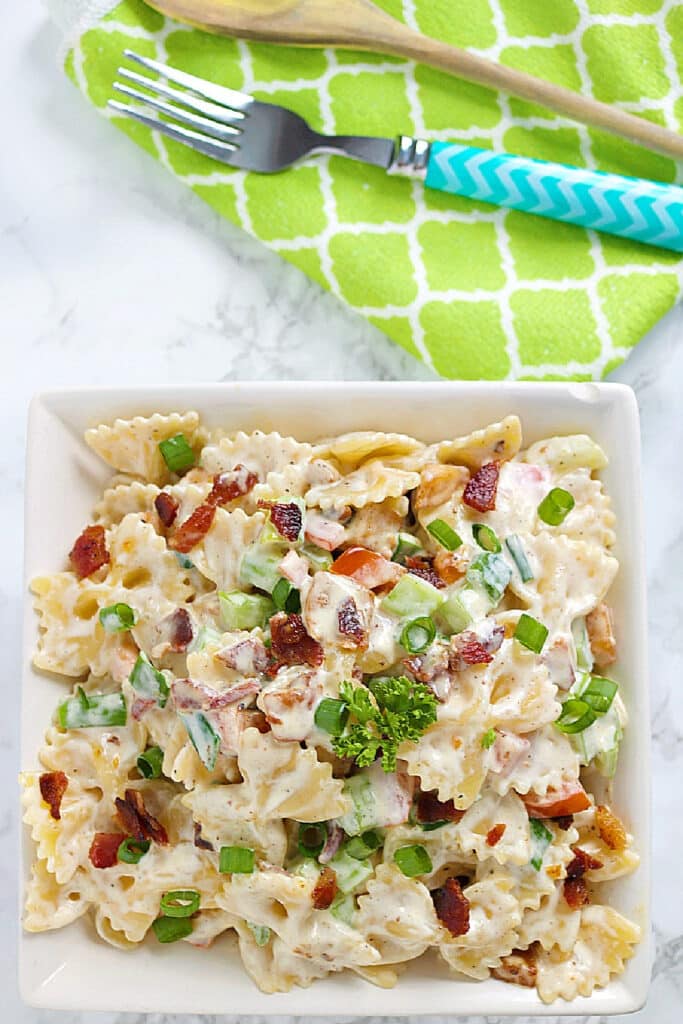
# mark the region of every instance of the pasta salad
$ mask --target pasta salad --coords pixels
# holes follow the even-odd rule
[[[68,555],[68,569],[32,580],[40,634],[34,665],[72,681],[45,734],[39,770],[22,773],[24,816],[36,847],[23,924],[32,932],[60,928],[87,914],[101,939],[125,949],[147,940],[207,947],[225,931],[236,935],[244,967],[263,992],[287,991],[345,968],[380,986],[392,987],[407,963],[433,949],[454,974],[535,987],[542,1002],[586,996],[622,971],[640,937],[640,928],[608,905],[602,885],[635,869],[639,861],[627,830],[613,808],[592,794],[608,792],[628,714],[610,668],[618,653],[608,595],[616,573],[614,515],[597,474],[608,462],[589,436],[551,437],[523,449],[520,420],[514,415],[464,436],[428,445],[403,434],[359,431],[307,444],[275,433],[211,431],[189,412],[117,421],[86,431],[85,442],[116,472]]]

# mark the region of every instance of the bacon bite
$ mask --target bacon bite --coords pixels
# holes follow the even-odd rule
[[[288,615],[284,612],[279,612],[270,619],[272,652],[278,667],[283,664],[291,665],[304,664],[316,667],[322,663],[324,656],[323,647],[307,633],[301,615],[297,613]]]
[[[132,789],[125,789],[124,799],[116,797],[115,804],[117,821],[127,834],[138,840],[149,840],[164,845],[168,844],[168,835],[163,825],[146,810],[142,795],[139,791]]]
[[[198,506],[192,513],[178,528],[173,536],[168,541],[168,547],[183,554],[189,553],[207,534],[213,523],[216,509],[214,505],[206,503]]]
[[[462,818],[465,812],[454,807],[453,800],[440,801],[435,792],[424,792],[419,794],[416,805],[416,819],[420,824],[447,821],[457,822]]]
[[[358,611],[357,605],[352,597],[349,597],[340,604],[337,613],[339,633],[350,640],[352,644],[358,647],[362,647],[367,645],[367,634]]]
[[[90,861],[95,868],[102,869],[108,868],[113,866],[117,863],[118,857],[118,850],[122,842],[126,839],[126,835],[121,833],[96,833],[93,838],[88,854]]]
[[[483,465],[468,481],[463,494],[463,502],[470,507],[480,512],[487,512],[495,509],[500,465],[494,461]]]
[[[213,506],[226,504],[249,493],[258,481],[258,476],[242,464],[237,464],[231,472],[218,473],[214,476],[212,489],[207,498],[206,503]]]
[[[336,871],[329,867],[325,867],[319,876],[312,892],[312,900],[314,909],[320,910],[329,908],[333,901],[338,891]]]
[[[42,799],[49,805],[51,817],[56,820],[60,820],[61,816],[60,809],[63,796],[68,786],[68,779],[65,773],[61,771],[55,771],[41,774],[39,781],[39,787]]]
[[[70,561],[77,575],[81,579],[88,577],[104,565],[110,563],[110,556],[106,546],[105,527],[98,525],[86,527],[79,536],[69,554]]]
[[[272,524],[280,535],[289,542],[294,543],[299,538],[303,525],[303,511],[296,502],[276,503],[260,500],[257,507],[269,510]]]
[[[444,589],[447,585],[434,568],[434,559],[428,556],[409,556],[405,558],[405,566],[409,573],[417,576],[425,580],[438,589]]]
[[[154,505],[160,521],[165,528],[170,528],[173,524],[176,518],[179,507],[179,503],[175,497],[166,491],[161,491],[156,497],[154,501]]]
[[[470,903],[464,895],[459,881],[455,878],[448,878],[443,886],[431,892],[432,899],[437,917],[453,936],[457,937],[465,934],[469,931],[470,923],[469,917]]]

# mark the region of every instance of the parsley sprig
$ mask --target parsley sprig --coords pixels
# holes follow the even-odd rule
[[[335,752],[341,757],[353,758],[360,767],[371,765],[381,753],[384,772],[395,772],[398,746],[405,741],[417,741],[437,717],[437,703],[433,692],[423,684],[400,676],[370,679],[365,686],[354,686],[349,682],[343,682],[340,687],[340,696],[350,711],[349,722],[341,735],[337,736],[333,742]]]

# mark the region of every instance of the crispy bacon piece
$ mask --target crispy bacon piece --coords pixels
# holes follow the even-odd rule
[[[301,615],[297,613],[289,614],[280,611],[270,619],[272,650],[276,663],[292,665],[297,664],[307,664],[313,667],[319,666],[323,662],[324,654],[322,646],[307,633]]]
[[[191,618],[189,614],[185,608],[178,608],[159,625],[168,628],[170,650],[177,653],[184,652],[192,641],[194,636],[194,631]]]
[[[245,729],[251,727],[255,728],[262,734],[268,733],[272,729],[266,717],[265,713],[257,709],[247,709],[240,713],[243,717]]]
[[[563,885],[563,893],[565,900],[571,909],[577,909],[588,904],[590,900],[586,884],[582,877],[576,878],[566,878]]]
[[[343,636],[347,637],[358,647],[362,647],[367,645],[367,634],[362,622],[355,602],[353,598],[349,597],[339,605],[337,614],[339,631]]]
[[[184,679],[174,679],[171,686],[174,704],[177,710],[186,711],[191,710],[220,711],[251,697],[260,691],[262,684],[255,678],[245,679],[226,690],[217,690],[205,684],[186,678]]]
[[[463,502],[470,507],[481,512],[487,512],[495,509],[499,472],[500,467],[498,462],[494,461],[485,464],[470,478],[464,490],[463,497]]]
[[[532,988],[536,985],[537,974],[536,955],[533,949],[513,950],[511,954],[501,957],[500,964],[491,970],[492,976],[499,980],[509,983]]]
[[[467,666],[490,663],[493,659],[493,655],[475,633],[468,630],[456,635],[451,638],[451,651],[449,661],[450,670],[454,672],[461,671]]]
[[[567,831],[572,826],[574,818],[572,814],[565,815],[559,816],[553,819],[558,828],[563,831]]]
[[[196,821],[193,822],[194,842],[194,846],[204,850],[213,851],[214,847],[212,843],[202,837],[201,833],[202,831],[202,827],[200,823]]]
[[[434,569],[434,559],[428,556],[407,556],[405,559],[405,565],[410,573],[424,579],[437,589],[443,589],[447,586],[444,581]]]
[[[249,637],[229,647],[223,648],[216,653],[215,657],[225,665],[245,676],[254,675],[267,670],[269,663],[269,659],[267,651],[262,641],[255,637]]]
[[[49,805],[51,817],[56,820],[60,820],[61,816],[60,809],[62,798],[68,786],[68,779],[66,775],[63,771],[54,771],[41,774],[39,781],[39,787],[42,799]]]
[[[101,869],[112,867],[117,863],[118,858],[117,856],[119,847],[126,837],[126,835],[121,833],[95,833],[89,849],[89,858],[94,867]]]
[[[211,527],[215,516],[215,505],[205,504],[198,506],[186,520],[179,526],[174,535],[167,542],[170,549],[186,554],[203,539]]]
[[[486,842],[489,847],[495,847],[506,831],[506,825],[503,823],[498,823],[489,830],[486,836]]]
[[[627,844],[627,832],[621,820],[605,805],[598,805],[596,808],[596,825],[601,838],[609,848],[616,851],[620,851],[624,850]]]
[[[142,795],[139,791],[132,789],[125,789],[124,799],[115,798],[116,815],[117,821],[127,834],[139,840],[150,840],[163,845],[167,845],[169,840],[166,830],[160,822],[147,812]]]
[[[582,877],[586,871],[602,868],[604,864],[599,860],[578,847],[573,847],[574,858],[569,863],[566,868],[566,877],[570,879],[574,879]]]
[[[470,923],[469,917],[470,903],[464,895],[459,881],[455,878],[448,878],[442,887],[432,891],[431,895],[437,917],[453,936],[465,935],[469,931]]]
[[[105,528],[101,525],[87,526],[76,540],[69,554],[69,558],[78,577],[82,579],[91,575],[104,565],[110,562],[110,556],[106,546]]]
[[[465,811],[456,809],[452,800],[440,801],[434,791],[419,793],[416,805],[416,816],[418,823],[430,823],[440,821],[447,821],[458,822],[463,816]]]
[[[162,491],[155,497],[154,504],[157,513],[162,524],[166,528],[172,526],[176,518],[179,507],[179,503],[175,497],[166,491]]]
[[[314,909],[321,910],[329,908],[333,901],[338,891],[337,878],[335,871],[327,865],[320,874],[312,892],[312,900]]]
[[[303,515],[302,510],[296,502],[274,503],[269,501],[259,500],[258,508],[270,509],[271,522],[280,535],[293,544],[299,538],[303,525]]]
[[[206,504],[213,506],[226,504],[250,492],[258,481],[258,476],[242,464],[237,464],[231,472],[225,472],[217,474],[213,477],[213,484],[212,489],[206,499]]]
[[[605,602],[601,602],[586,617],[586,628],[592,653],[597,667],[601,669],[607,667],[616,661],[617,649],[612,613],[610,608]]]

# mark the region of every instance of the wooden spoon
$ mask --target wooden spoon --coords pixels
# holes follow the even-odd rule
[[[210,32],[275,43],[327,47],[341,46],[384,53],[414,60],[456,75],[471,82],[515,95],[579,122],[622,136],[630,141],[679,160],[683,160],[683,136],[635,115],[517,70],[509,68],[420,34],[385,13],[368,0],[151,0],[150,5],[164,14]]]

